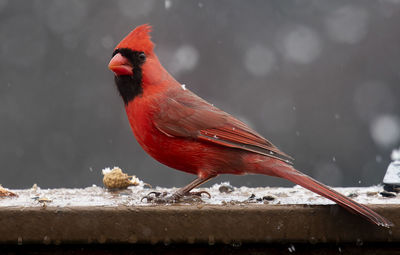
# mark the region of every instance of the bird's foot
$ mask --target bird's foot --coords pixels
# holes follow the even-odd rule
[[[166,192],[151,192],[146,195],[147,196],[142,197],[141,202],[144,200],[145,200],[148,202],[158,203],[159,204],[174,203],[176,199],[173,195],[168,195],[168,193]]]
[[[177,192],[170,195],[169,196],[167,192],[151,192],[147,195],[142,198],[141,200],[142,202],[145,198],[147,202],[150,202],[160,204],[169,204],[183,202],[204,202],[201,198],[202,194],[206,194],[210,199],[212,197],[211,196],[208,192],[204,191],[199,191],[197,192],[188,192],[184,194]]]
[[[196,196],[201,198],[202,194],[206,194],[210,200],[211,196],[210,193],[206,191],[199,191],[197,192],[187,192],[184,196],[192,197],[196,197]]]

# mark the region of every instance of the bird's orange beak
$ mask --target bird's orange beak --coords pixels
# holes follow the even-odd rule
[[[116,74],[114,75],[119,75],[117,76],[124,75],[133,75],[132,65],[131,65],[130,61],[119,53],[113,57],[109,63],[108,68]]]

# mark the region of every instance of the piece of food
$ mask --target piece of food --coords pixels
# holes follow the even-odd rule
[[[122,172],[122,170],[118,167],[114,167],[112,170],[108,168],[104,169],[103,172],[104,177],[103,178],[103,182],[106,188],[111,189],[124,189],[130,186],[135,186],[139,185],[139,179],[134,176],[130,176],[127,174]]]

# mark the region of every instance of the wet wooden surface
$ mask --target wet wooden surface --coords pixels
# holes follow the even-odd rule
[[[256,204],[224,205],[198,205],[163,205],[140,207],[133,207],[121,206],[111,208],[94,206],[90,207],[64,207],[4,208],[0,210],[0,242],[4,244],[107,244],[123,243],[130,244],[140,243],[145,244],[200,243],[215,244],[297,242],[314,244],[318,243],[359,242],[400,242],[400,205],[371,205],[370,207],[391,220],[396,226],[390,229],[376,226],[356,215],[351,214],[336,205],[260,205]]]
[[[391,198],[379,196],[380,187],[358,188],[341,188],[337,189],[372,208],[393,222],[396,226],[390,229],[376,226],[357,215],[354,215],[325,199],[299,187],[289,188],[237,188],[220,185],[204,189],[212,194],[212,199],[203,198],[203,202],[191,202],[180,204],[158,205],[139,201],[141,197],[153,190],[140,186],[116,192],[94,186],[84,189],[41,189],[37,187],[27,190],[11,190],[19,196],[0,199],[0,244],[9,245],[68,245],[72,244],[93,245],[133,244],[138,245],[180,245],[187,244],[240,246],[244,244],[276,244],[283,243],[322,244],[350,243],[354,244],[375,243],[393,243],[400,242],[400,204],[397,196]],[[156,188],[157,191],[173,192],[174,189]]]

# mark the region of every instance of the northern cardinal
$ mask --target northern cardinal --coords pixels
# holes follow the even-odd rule
[[[115,49],[108,67],[114,72],[116,86],[124,102],[127,115],[135,137],[144,150],[158,161],[172,168],[197,175],[197,179],[177,191],[173,195],[156,199],[158,201],[174,202],[185,196],[193,194],[192,189],[221,174],[262,174],[279,177],[289,180],[333,201],[351,212],[359,214],[377,225],[387,227],[394,226],[391,222],[367,207],[354,201],[295,169],[291,162],[292,158],[281,151],[269,141],[241,121],[214,106],[193,93],[178,82],[163,68],[153,50],[154,46],[150,36],[151,26],[146,24],[137,27],[118,44]]]

